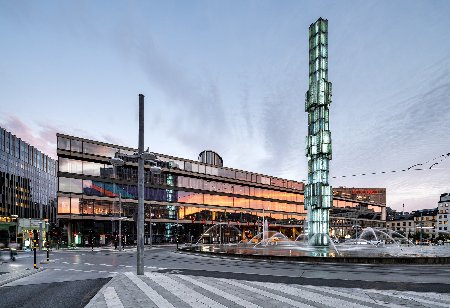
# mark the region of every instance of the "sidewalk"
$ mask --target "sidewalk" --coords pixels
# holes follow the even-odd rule
[[[77,247],[73,248],[68,248],[52,249],[51,251],[57,252],[66,251],[92,251],[92,247]],[[177,246],[174,244],[161,244],[159,245],[153,245],[151,249],[148,245],[144,246],[144,250],[146,251],[171,247],[175,248]],[[97,251],[120,252],[118,248],[116,250],[114,246],[102,246],[98,247],[94,247],[93,252]],[[125,246],[122,248],[122,252],[136,251],[137,250],[137,246],[133,246],[129,245],[130,246]]]
[[[185,275],[179,275],[175,270],[167,273],[160,273],[156,271],[150,271],[141,276],[128,272],[117,275],[94,296],[86,307],[92,308],[109,307],[119,308],[124,307],[246,307],[284,307],[288,306],[301,307],[390,307],[400,305],[408,307],[450,307],[450,295],[438,293],[425,293],[349,288],[325,287],[276,283]]]
[[[12,272],[8,272],[4,274],[0,275],[0,287],[14,281],[34,274],[42,271],[46,269],[42,268],[34,269],[32,268],[28,269],[20,270]]]

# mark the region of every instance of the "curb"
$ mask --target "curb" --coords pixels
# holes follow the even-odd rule
[[[234,258],[254,260],[276,261],[293,262],[302,262],[314,264],[324,263],[337,264],[362,264],[385,265],[397,264],[412,265],[427,265],[450,264],[450,257],[377,257],[379,256],[371,257],[324,257],[302,256],[293,256],[275,255],[253,254],[245,254],[222,252],[217,253],[209,251],[202,251],[185,248],[178,251],[182,253],[203,255],[220,257],[225,258]]]
[[[36,273],[41,272],[45,270],[45,268],[40,268],[36,270],[35,269],[25,270],[23,272],[19,273],[8,273],[1,276],[0,275],[0,278],[3,278],[2,276],[11,276],[4,279],[2,279],[0,282],[0,287],[1,287],[16,280],[29,276],[30,276]]]
[[[95,302],[97,301],[99,297],[103,295],[104,290],[111,285],[116,278],[122,274],[117,274],[116,276],[112,277],[110,281],[103,286],[91,299],[89,302],[84,308],[92,308],[96,307],[96,306]]]

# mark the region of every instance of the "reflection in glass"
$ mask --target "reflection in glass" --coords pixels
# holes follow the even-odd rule
[[[58,197],[58,212],[59,214],[63,214],[70,213],[70,198],[68,197],[60,197],[62,196]]]
[[[70,151],[70,139],[69,139],[62,137],[58,137],[57,140],[57,145],[58,149],[60,149]]]

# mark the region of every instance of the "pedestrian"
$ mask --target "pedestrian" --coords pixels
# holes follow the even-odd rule
[[[116,237],[114,240],[115,251],[116,249],[117,251],[117,248],[118,242]]]

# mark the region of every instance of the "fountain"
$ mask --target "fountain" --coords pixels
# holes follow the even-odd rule
[[[236,226],[225,223],[219,223],[214,225],[205,231],[201,236],[195,245],[204,244],[214,244],[219,243],[217,244],[231,243],[238,242],[242,235],[240,230]]]
[[[208,229],[201,237],[195,246],[185,249],[209,253],[215,253],[228,254],[234,256],[270,259],[274,258],[286,260],[364,263],[441,263],[450,264],[450,249],[428,249],[418,248],[409,240],[397,232],[384,229],[365,228],[358,237],[339,244],[329,236],[329,220],[330,209],[333,203],[332,189],[328,182],[329,176],[329,163],[332,157],[331,138],[331,132],[329,128],[329,106],[331,102],[331,84],[328,80],[328,21],[320,18],[309,27],[309,87],[306,94],[305,109],[308,114],[308,135],[306,141],[306,154],[308,161],[308,180],[304,192],[304,201],[307,212],[307,232],[293,240],[278,232],[269,230],[267,221],[263,220],[263,230],[248,241],[229,241],[235,239],[237,235],[228,237],[224,245],[223,230],[223,224],[216,225]],[[241,235],[240,231],[235,227],[227,225],[228,236],[233,232]]]
[[[363,229],[358,238],[349,240],[344,243],[347,245],[365,245],[367,244],[377,246],[395,245],[399,247],[403,245],[410,246],[414,246],[413,242],[401,234],[393,230],[374,228],[368,227]]]

